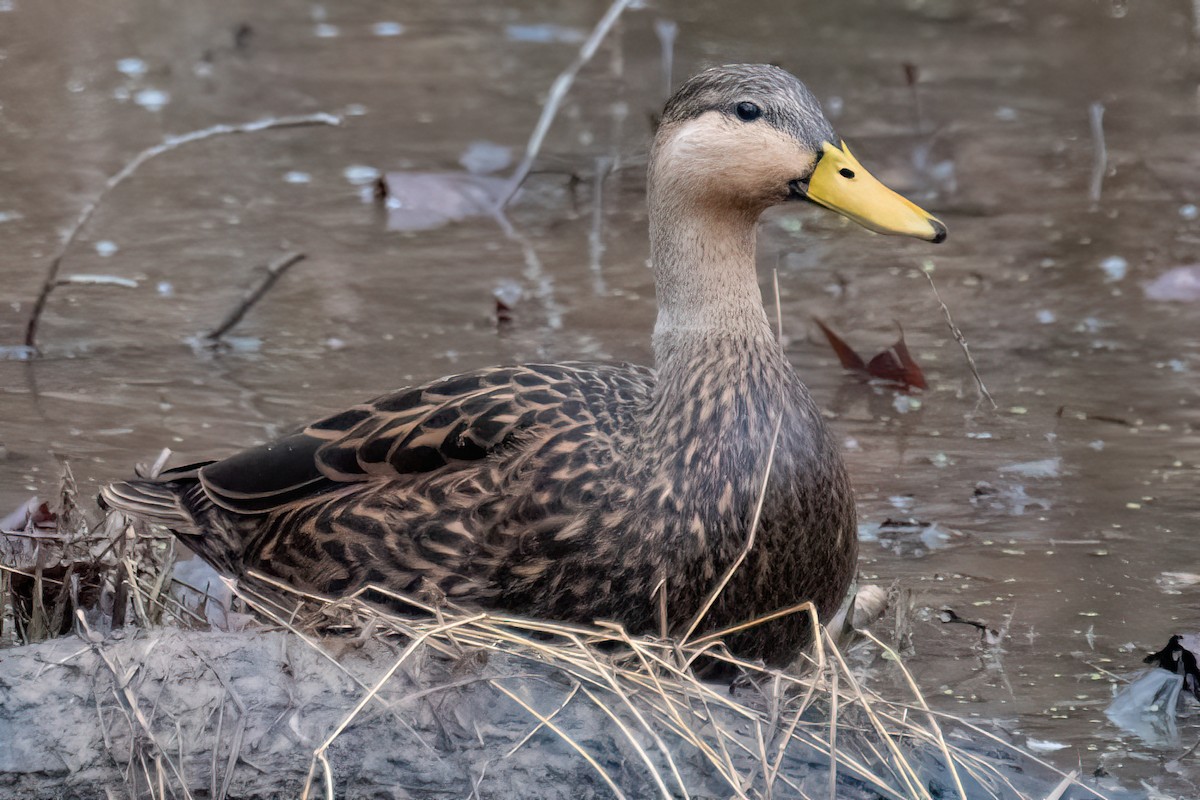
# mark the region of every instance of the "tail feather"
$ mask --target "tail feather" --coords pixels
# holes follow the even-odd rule
[[[164,526],[180,533],[200,533],[204,512],[211,503],[205,495],[196,477],[176,477],[171,480],[138,479],[114,483],[103,487],[100,492],[100,502],[106,507],[118,510],[131,516]]]
[[[198,469],[201,464],[192,469],[185,468],[164,472],[157,478],[133,479],[103,486],[98,499],[100,505],[169,529],[189,548],[219,571],[229,575],[238,575],[240,562],[246,543],[246,535],[256,527],[256,522],[236,515],[228,515],[212,503],[199,480]]]

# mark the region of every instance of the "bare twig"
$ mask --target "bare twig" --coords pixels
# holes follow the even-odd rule
[[[983,382],[964,335],[955,323],[947,306],[941,298],[932,276],[932,264],[927,261],[923,270],[946,319],[947,324],[963,352],[981,395],[988,400],[994,410],[999,407]]]
[[[665,19],[658,19],[653,26],[660,44],[661,56],[661,68],[664,99],[671,95],[673,86],[673,73],[674,49],[678,31],[677,21]]]
[[[1089,187],[1089,198],[1094,210],[1100,203],[1103,182],[1107,169],[1107,152],[1103,127],[1104,105],[1099,102],[1093,102],[1089,108],[1089,119],[1093,145],[1094,155],[1093,165]]]
[[[188,144],[217,136],[252,133],[267,130],[322,125],[341,125],[340,117],[324,113],[268,118],[244,124],[223,124],[167,138],[161,143],[140,152],[119,171],[107,179],[99,194],[87,204],[67,231],[59,248],[50,262],[42,287],[35,301],[27,324],[24,344],[35,351],[38,325],[50,294],[60,283],[58,276],[64,258],[83,228],[109,193],[131,176],[145,163],[155,157]]]
[[[225,334],[239,323],[250,308],[262,298],[284,272],[307,257],[305,253],[291,252],[277,259],[268,265],[261,280],[245,294],[239,303],[216,328],[205,334],[203,338],[210,344],[215,344]]]
[[[540,117],[529,140],[523,157],[510,178],[496,205],[498,210],[503,209],[513,198],[527,177],[538,154],[548,131],[566,95],[579,72],[592,58],[605,37],[632,0],[615,0],[585,41],[575,59],[556,79],[552,86]]]

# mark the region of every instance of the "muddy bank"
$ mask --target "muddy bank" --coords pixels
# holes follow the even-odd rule
[[[292,634],[257,630],[241,633],[128,630],[122,635],[90,643],[75,637],[0,652],[0,794],[22,798],[96,797],[142,790],[160,798],[159,782],[175,791],[184,783],[194,797],[300,797],[310,767],[316,767],[314,796],[325,795],[324,770],[312,760],[314,750],[337,730],[374,683],[396,663],[402,647],[372,638],[360,645],[338,640],[334,659]],[[411,658],[327,749],[334,796],[349,798],[470,797],[529,798],[729,796],[731,788],[713,764],[663,727],[649,736],[613,695],[593,686],[594,702],[572,690],[573,681],[562,671],[530,659],[503,654],[453,661],[426,653]],[[947,738],[976,762],[974,770],[958,768],[969,798],[1045,797],[1057,785],[1037,765],[947,725]],[[758,753],[777,747],[772,738],[760,745],[746,720],[719,708],[694,704],[695,725],[716,725],[731,733],[728,761],[752,779],[743,788],[750,797],[766,790]],[[776,797],[823,796],[830,790],[827,759],[811,747],[783,747],[772,783]],[[936,748],[916,747],[897,737],[919,780],[935,797],[954,794],[953,779]],[[837,779],[837,797],[854,800],[905,795],[902,787],[874,788],[842,768]],[[522,703],[551,719],[555,732],[542,728]],[[1078,799],[1098,796],[1074,785],[1060,797]],[[853,725],[839,730],[847,748],[857,748]],[[1110,781],[1103,795],[1112,799],[1138,796],[1114,790]],[[806,716],[800,727],[828,725]]]

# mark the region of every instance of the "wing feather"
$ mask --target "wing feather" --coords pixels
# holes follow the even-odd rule
[[[598,408],[613,391],[644,383],[647,372],[636,370],[623,377],[624,365],[581,365],[579,370],[566,365],[529,365],[482,370],[396,391],[322,419],[278,441],[249,449],[199,470],[205,491],[218,506],[239,514],[262,514],[348,484],[374,480],[400,481],[445,470],[460,470],[516,445],[524,433],[535,427],[551,430],[607,420],[607,412]],[[615,377],[597,382],[595,369],[613,370]]]

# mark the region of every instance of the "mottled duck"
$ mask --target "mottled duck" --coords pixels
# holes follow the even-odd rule
[[[108,506],[167,527],[215,568],[237,577],[258,570],[305,590],[340,596],[371,584],[406,593],[433,593],[452,602],[562,621],[613,620],[636,633],[658,631],[661,599],[673,633],[684,631],[746,545],[762,493],[754,546],[705,616],[699,631],[719,630],[810,599],[824,616],[838,609],[856,568],[856,509],[843,461],[818,409],[785,356],[764,310],[755,267],[755,225],[764,209],[791,201],[813,201],[879,232],[942,242],[947,232],[941,222],[876,181],[839,141],[810,91],[788,72],[762,64],[713,68],[689,79],[667,104],[650,154],[648,188],[651,249],[659,310],[653,337],[655,369],[621,363],[564,362],[487,368],[395,391],[328,417],[280,439],[225,458],[106,486],[101,497]],[[726,638],[732,652],[778,665],[790,660],[806,641],[810,622],[801,613],[749,628]]]

